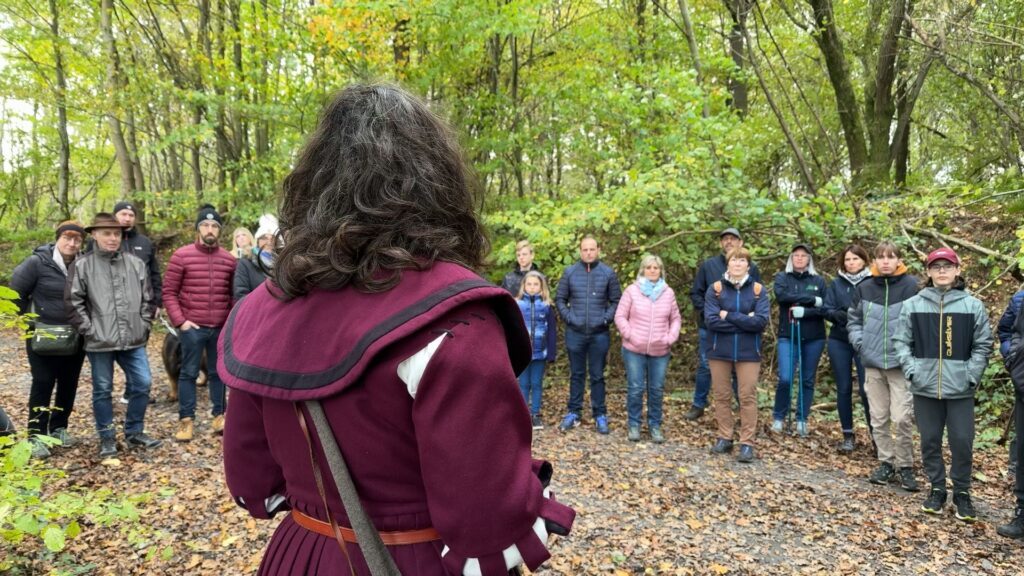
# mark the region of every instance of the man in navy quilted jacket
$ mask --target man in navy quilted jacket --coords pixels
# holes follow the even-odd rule
[[[570,364],[570,390],[567,413],[558,427],[563,432],[580,425],[587,371],[589,371],[591,387],[591,405],[597,431],[602,434],[609,434],[609,429],[605,399],[605,385],[604,372],[610,345],[609,326],[613,324],[615,312],[622,294],[619,281],[614,271],[598,259],[600,254],[597,241],[592,235],[585,235],[580,244],[580,260],[566,269],[559,282],[555,301],[559,314],[566,326],[565,338]]]

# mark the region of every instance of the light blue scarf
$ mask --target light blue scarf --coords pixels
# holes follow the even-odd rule
[[[644,278],[638,281],[638,285],[643,295],[649,298],[653,302],[657,300],[667,286],[663,278],[659,278],[657,282],[652,282],[646,278]]]

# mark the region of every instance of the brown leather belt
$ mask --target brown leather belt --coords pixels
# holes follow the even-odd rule
[[[440,535],[433,527],[406,531],[379,532],[384,544],[390,546],[416,544],[440,540]],[[330,538],[336,538],[330,523],[320,520],[293,509],[290,513],[294,521],[300,526],[308,530]],[[343,541],[358,544],[355,531],[350,528],[338,526]]]

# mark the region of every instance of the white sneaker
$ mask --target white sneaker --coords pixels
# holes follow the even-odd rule
[[[784,426],[784,421],[776,419],[773,423],[771,427],[771,432],[776,433],[782,433]]]

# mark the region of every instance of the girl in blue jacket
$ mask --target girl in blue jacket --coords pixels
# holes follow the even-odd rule
[[[556,357],[557,329],[555,315],[555,308],[551,300],[547,280],[539,271],[529,271],[524,276],[518,294],[518,304],[523,316],[532,343],[532,361],[519,377],[520,386],[531,413],[533,429],[543,429],[541,410],[543,379],[547,363],[554,362]]]

